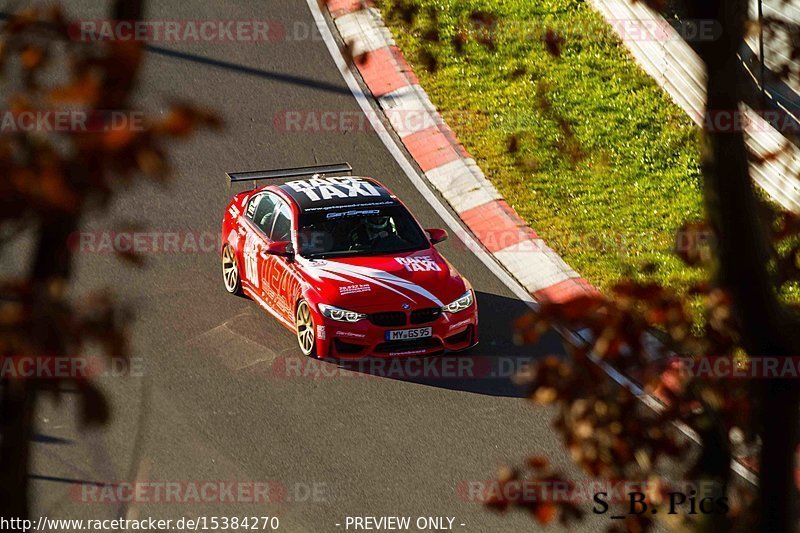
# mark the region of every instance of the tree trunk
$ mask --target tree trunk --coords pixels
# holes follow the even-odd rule
[[[7,519],[18,518],[26,519],[29,515],[28,498],[28,471],[31,440],[33,436],[34,416],[36,398],[33,381],[25,379],[5,379],[2,388],[2,405],[0,409],[0,422],[2,429],[2,440],[0,444],[0,516]]]
[[[749,165],[743,131],[706,131],[708,146],[704,158],[706,208],[717,237],[718,264],[717,283],[732,295],[735,316],[739,322],[743,344],[751,357],[785,357],[794,354],[795,336],[788,317],[777,296],[774,282],[767,269],[770,249],[766,229],[759,217],[759,209],[749,171]],[[762,447],[760,458],[760,472],[758,514],[760,530],[778,532],[793,530],[792,505],[796,491],[794,483],[795,455],[798,433],[798,392],[796,383],[791,380],[771,380],[759,384],[757,398],[760,415]],[[707,68],[707,113],[738,113],[741,98],[739,88],[740,62],[736,55],[743,43],[747,4],[746,0],[714,0],[706,2],[692,2],[693,18],[718,20],[723,33],[716,39],[700,43],[697,48]]]
[[[35,378],[3,382],[0,397],[0,502],[0,518],[29,518],[28,487],[31,439],[34,435],[37,382]],[[71,251],[68,245],[68,237],[76,229],[80,211],[70,215],[47,217],[42,221],[30,281],[33,306],[30,335],[36,350],[35,356],[40,355],[61,356],[66,355],[66,343],[58,317],[50,303],[60,298],[52,298],[53,282],[65,284],[69,277],[71,262]],[[113,18],[119,20],[141,20],[144,9],[145,0],[113,0],[110,13]],[[114,90],[106,91],[110,95],[103,103],[110,108],[120,107],[128,99],[141,56],[139,52],[130,68],[130,79]],[[72,168],[73,178],[80,178],[81,168]],[[83,179],[72,179],[73,185],[84,183]]]
[[[27,519],[29,515],[28,488],[31,447],[35,424],[35,409],[37,401],[37,376],[16,379],[4,379],[0,408],[0,430],[2,434],[0,445],[0,517]],[[69,278],[71,255],[67,242],[70,235],[76,227],[76,219],[71,216],[58,216],[44,222],[40,230],[31,277],[31,324],[28,332],[34,349],[33,354],[21,354],[29,357],[66,355],[66,345],[58,313],[54,306],[58,299],[53,297],[52,282],[63,282]]]
[[[788,532],[796,530],[793,510],[797,500],[797,492],[795,479],[796,465],[795,461],[798,438],[799,397],[797,387],[792,378],[782,380],[770,380],[762,384],[760,398],[761,410],[763,421],[762,439],[763,445],[760,455],[759,500],[759,514],[762,531]]]

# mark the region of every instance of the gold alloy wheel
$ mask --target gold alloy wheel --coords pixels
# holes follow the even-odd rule
[[[232,294],[238,294],[241,290],[238,268],[237,262],[232,248],[228,245],[226,245],[223,250],[222,259],[222,267],[224,279],[224,284],[227,291]]]
[[[314,354],[316,341],[315,334],[314,325],[309,306],[305,300],[301,300],[297,307],[296,318],[296,326],[298,342],[302,352],[305,356],[310,356]]]

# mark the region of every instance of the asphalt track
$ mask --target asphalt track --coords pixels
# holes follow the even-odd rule
[[[108,285],[138,316],[131,332],[135,358],[144,376],[101,379],[114,408],[113,423],[99,431],[77,428],[73,395],[66,394],[60,406],[44,401],[39,415],[34,460],[34,514],[63,518],[112,518],[116,516],[171,518],[278,514],[283,531],[342,531],[346,516],[454,516],[456,531],[535,530],[537,525],[524,513],[496,515],[465,499],[459,489],[468,481],[492,479],[499,464],[520,464],[528,454],[547,455],[568,478],[583,479],[549,425],[554,412],[527,404],[508,376],[435,379],[399,379],[340,373],[328,363],[317,379],[288,375],[282,369],[301,360],[294,336],[250,301],[225,294],[217,253],[149,254],[145,268],[136,269],[105,253],[78,253],[74,289],[76,294]],[[224,172],[346,161],[360,174],[376,177],[395,191],[427,227],[445,227],[437,211],[426,202],[373,132],[289,133],[276,128],[274,117],[290,109],[362,113],[316,32],[307,5],[300,1],[148,2],[147,18],[159,20],[275,20],[291,30],[287,39],[270,43],[152,43],[141,78],[138,104],[149,112],[162,112],[169,98],[185,98],[219,111],[228,126],[221,133],[205,133],[171,149],[176,178],[166,189],[143,184],[122,193],[108,212],[87,217],[82,231],[103,232],[116,228],[118,222],[134,221],[155,232],[217,232],[229,194]],[[487,267],[454,238],[439,247],[476,288],[480,309],[481,345],[470,353],[513,363],[561,351],[560,338],[552,331],[538,346],[516,347],[512,341],[514,318],[528,309]],[[287,490],[276,503],[137,503],[132,505],[86,504],[73,487],[80,482],[114,483],[135,481],[268,481]],[[69,16],[82,19],[104,19],[106,3],[83,0],[67,4]],[[609,519],[591,517],[591,503],[585,504],[590,517],[579,529],[593,531],[608,527]],[[307,488],[317,487],[317,497],[307,497]],[[309,31],[313,37],[294,40]]]

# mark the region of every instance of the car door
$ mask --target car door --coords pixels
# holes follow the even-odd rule
[[[289,321],[294,322],[294,302],[290,301],[291,296],[289,289],[293,266],[289,258],[278,256],[271,256],[267,268],[268,286],[267,291],[270,296],[270,304]],[[272,228],[269,237],[270,242],[292,241],[292,210],[285,201],[279,200],[276,206]]]
[[[242,251],[244,267],[244,273],[243,280],[257,296],[269,303],[266,297],[265,284],[267,280],[268,265],[270,257],[266,253],[267,237],[274,221],[275,209],[279,199],[272,194],[265,192],[257,195],[249,202],[243,224],[247,226],[245,230],[245,239]]]

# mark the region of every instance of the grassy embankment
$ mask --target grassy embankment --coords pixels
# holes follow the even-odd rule
[[[655,279],[681,292],[703,273],[686,267],[672,252],[675,232],[683,222],[702,217],[699,160],[699,131],[682,111],[634,62],[612,30],[587,3],[575,0],[416,0],[403,2],[420,8],[410,24],[402,17],[397,0],[385,0],[381,7],[401,49],[415,68],[422,85],[495,186],[514,208],[567,262],[599,288],[606,289],[622,277]],[[491,20],[488,13],[498,20],[494,29],[484,31],[475,19]],[[563,42],[546,38],[548,28],[563,36]]]

